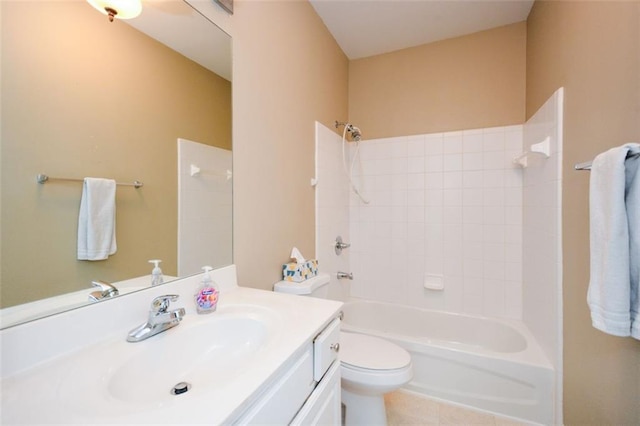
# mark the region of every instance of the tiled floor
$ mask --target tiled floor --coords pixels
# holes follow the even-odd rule
[[[385,395],[385,404],[387,412],[388,426],[413,425],[439,425],[462,426],[470,425],[495,426],[526,426],[526,424],[485,413],[439,402],[407,391],[400,390]]]

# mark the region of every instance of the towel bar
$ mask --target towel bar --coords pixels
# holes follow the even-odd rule
[[[574,165],[574,170],[591,170],[592,165],[592,161],[588,161],[588,162],[579,163]],[[638,156],[640,156],[640,154],[632,154],[627,157],[628,158],[632,158]]]
[[[50,181],[55,180],[62,181],[83,182],[85,179],[71,178],[65,178],[51,177],[45,174],[37,174],[37,181],[40,185]],[[136,188],[136,189],[141,188],[144,184],[137,180],[132,183],[126,183],[116,182],[116,185],[123,186],[132,186]]]

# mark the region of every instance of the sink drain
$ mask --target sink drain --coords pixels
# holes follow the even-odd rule
[[[184,382],[180,382],[173,387],[170,392],[173,395],[179,395],[187,392],[191,389],[192,385],[190,383]]]

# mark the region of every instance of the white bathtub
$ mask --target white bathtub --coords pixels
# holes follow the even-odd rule
[[[486,411],[527,421],[547,425],[554,423],[554,369],[527,328],[521,322],[500,320],[427,310],[392,304],[359,300],[353,300],[344,305],[343,330],[379,336],[394,342],[411,353],[415,376],[406,389],[444,400]]]

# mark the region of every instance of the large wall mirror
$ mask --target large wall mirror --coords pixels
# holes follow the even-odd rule
[[[143,1],[142,15],[129,21],[110,21],[85,1],[0,1],[1,31],[1,190],[0,301],[3,313],[73,293],[90,294],[92,281],[101,280],[114,283],[151,274],[150,259],[161,259],[163,272],[169,278],[199,272],[179,265],[179,242],[194,247],[215,247],[216,253],[206,255],[196,264],[220,267],[232,263],[231,230],[231,38],[183,0]],[[109,178],[124,183],[142,181],[144,187],[118,186],[116,192],[116,230],[117,252],[104,261],[77,261],[78,216],[84,176]],[[209,150],[227,153],[224,164],[207,163],[202,153]],[[224,238],[212,231],[200,231],[203,222],[213,223],[226,232]],[[35,180],[38,174],[79,181],[51,180],[41,185]],[[67,308],[48,308],[41,312],[30,312],[26,320]],[[178,140],[186,140],[196,148],[183,155]],[[200,203],[223,192],[226,198],[224,203]],[[189,161],[198,161],[199,174],[188,174]],[[179,211],[199,213],[180,223]],[[180,181],[183,177],[189,186],[186,191]],[[2,328],[14,324],[3,319]],[[80,304],[90,303],[84,295]]]

